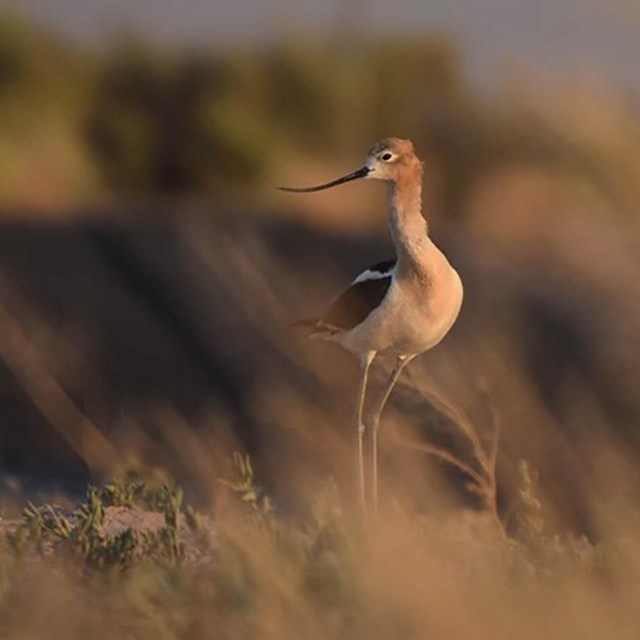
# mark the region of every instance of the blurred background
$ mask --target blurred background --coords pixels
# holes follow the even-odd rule
[[[365,266],[391,257],[382,185],[363,183],[307,197],[279,193],[273,186],[315,184],[359,167],[370,144],[389,135],[411,138],[425,164],[425,207],[433,235],[462,274],[467,299],[457,327],[442,345],[416,362],[389,411],[384,456],[388,474],[411,463],[428,468],[432,479],[410,498],[428,510],[470,501],[464,476],[398,442],[400,433],[467,453],[419,390],[421,375],[466,412],[482,433],[497,419],[501,427],[499,477],[504,513],[515,498],[514,475],[522,459],[536,469],[554,523],[593,533],[601,499],[634,500],[640,487],[634,468],[640,448],[640,306],[637,295],[640,272],[640,72],[639,68],[640,9],[625,0],[402,2],[219,2],[20,0],[0,12],[0,461],[3,506],[26,494],[75,495],[89,482],[120,473],[170,472],[205,502],[224,458],[232,448],[248,449],[270,490],[292,509],[304,502],[301,486],[313,486],[332,474],[348,494],[351,479],[350,426],[357,363],[334,346],[307,342],[287,327],[292,320],[318,312]]]

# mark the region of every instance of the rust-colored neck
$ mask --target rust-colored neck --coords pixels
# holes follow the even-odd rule
[[[394,182],[388,182],[389,220],[391,235],[395,245],[399,262],[418,265],[429,243],[427,221],[422,213],[422,165],[418,161],[414,166],[405,171]]]

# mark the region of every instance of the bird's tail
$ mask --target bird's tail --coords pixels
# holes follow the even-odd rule
[[[340,330],[335,327],[323,323],[322,319],[317,317],[310,318],[307,318],[295,321],[290,326],[293,328],[302,328],[307,330],[307,337],[312,338],[325,338],[334,334]]]

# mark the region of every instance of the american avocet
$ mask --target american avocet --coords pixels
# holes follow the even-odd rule
[[[339,295],[323,316],[295,323],[310,327],[310,336],[334,341],[360,357],[361,366],[355,414],[357,434],[359,491],[362,504],[366,504],[363,440],[366,429],[363,418],[366,391],[370,366],[377,355],[389,353],[395,357],[395,363],[388,381],[373,408],[370,424],[372,437],[371,456],[372,501],[376,509],[378,500],[377,438],[381,413],[404,367],[416,356],[432,348],[442,340],[457,318],[463,300],[463,288],[459,275],[429,237],[426,219],[423,215],[421,198],[423,166],[408,139],[388,138],[377,143],[369,150],[364,167],[330,182],[309,188],[281,188],[293,192],[311,192],[326,189],[361,178],[386,180],[388,188],[388,214],[390,230],[396,251],[396,259],[374,265],[356,277],[348,289]]]

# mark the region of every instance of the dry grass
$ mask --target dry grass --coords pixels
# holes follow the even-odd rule
[[[635,544],[628,545],[639,514],[618,515],[615,528],[596,547],[572,537],[547,536],[530,472],[524,469],[521,488],[523,528],[518,539],[504,540],[481,512],[468,512],[443,519],[429,518],[392,504],[378,518],[360,521],[330,482],[319,495],[310,496],[310,516],[298,522],[279,515],[256,486],[244,460],[224,485],[233,494],[216,518],[216,546],[212,562],[194,565],[181,561],[180,554],[147,555],[132,563],[130,554],[121,553],[122,564],[95,565],[90,554],[70,555],[59,552],[44,562],[29,554],[17,558],[4,552],[0,572],[0,626],[3,638],[193,638],[488,638],[637,637],[638,630],[636,607],[640,566]],[[120,495],[133,495],[120,488]]]

